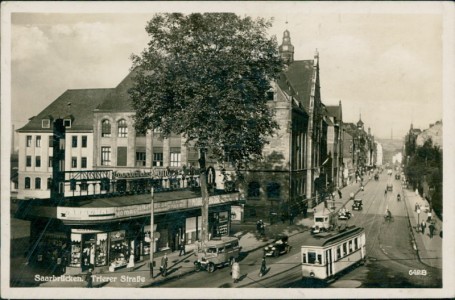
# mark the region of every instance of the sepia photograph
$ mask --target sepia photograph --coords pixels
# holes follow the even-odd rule
[[[454,278],[453,194],[454,150],[455,7],[453,2],[323,2],[277,1],[35,2],[7,1],[2,3],[1,99],[1,298],[180,299],[442,298],[455,297]]]

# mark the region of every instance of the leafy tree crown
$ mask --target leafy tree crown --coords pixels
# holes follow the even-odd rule
[[[270,90],[272,81],[278,77],[283,68],[283,62],[278,53],[276,37],[267,38],[267,29],[271,27],[271,21],[260,18],[240,17],[231,13],[196,13],[188,15],[174,13],[170,14],[157,14],[147,23],[146,30],[150,37],[148,47],[139,55],[133,55],[133,68],[136,73],[133,86],[129,92],[135,112],[135,128],[142,132],[148,129],[159,129],[163,137],[168,137],[171,133],[184,135],[187,144],[199,149],[210,149],[213,156],[220,162],[230,161],[239,168],[246,166],[251,159],[260,158],[263,147],[267,142],[267,137],[272,135],[278,127],[273,112],[267,104],[266,92]]]

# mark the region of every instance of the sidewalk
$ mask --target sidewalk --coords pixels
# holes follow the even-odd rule
[[[432,217],[435,221],[436,230],[432,238],[430,238],[427,219],[427,214],[424,208],[428,202],[419,195],[412,191],[407,189],[402,189],[411,226],[413,230],[413,234],[415,245],[417,249],[417,253],[420,260],[423,264],[440,269],[442,269],[442,239],[439,234],[442,229],[442,222],[433,211]],[[424,219],[427,224],[425,231],[425,234],[422,234],[420,228],[417,229],[418,222],[422,222]],[[416,203],[420,205],[420,214],[416,213],[415,207]]]
[[[195,245],[186,245],[186,255],[179,257],[179,251],[167,253],[168,259],[168,276],[162,277],[159,270],[162,253],[155,254],[154,260],[156,263],[153,279],[150,275],[149,264],[148,260],[137,262],[134,267],[121,269],[114,272],[99,270],[95,270],[93,278],[93,288],[108,287],[158,287],[166,281],[171,280],[195,272],[194,263],[196,257],[194,253]],[[251,252],[261,248],[268,244],[274,237],[280,234],[284,234],[291,236],[298,234],[309,229],[313,224],[313,209],[319,212],[324,210],[324,202],[320,202],[316,207],[308,209],[307,219],[300,215],[295,218],[293,224],[289,224],[289,220],[266,226],[266,236],[262,237],[258,235],[255,224],[232,224],[231,229],[232,234],[238,237],[242,248],[242,252]],[[86,287],[85,274],[78,271],[72,274],[68,271],[64,276],[64,279],[44,282],[39,285],[43,287]],[[358,194],[359,190],[360,184],[352,184],[341,189],[343,198],[340,200],[337,193],[335,202],[328,200],[328,208],[332,211],[334,203],[334,211],[336,212],[348,202],[350,193]],[[35,280],[35,275],[40,273],[27,266],[23,266],[28,270],[28,278]],[[260,280],[256,271],[245,275],[251,280],[255,281]],[[285,269],[277,267],[270,271],[269,275],[280,273],[287,270],[288,266]],[[41,283],[37,280],[36,284]],[[248,281],[244,281],[246,285]]]

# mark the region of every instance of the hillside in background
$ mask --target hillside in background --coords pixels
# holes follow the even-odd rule
[[[382,145],[383,153],[383,164],[390,163],[392,163],[392,157],[399,152],[402,152],[404,143],[403,139],[375,139]]]

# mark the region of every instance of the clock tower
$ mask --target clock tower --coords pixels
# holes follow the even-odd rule
[[[294,47],[291,43],[290,32],[286,29],[283,34],[283,39],[282,43],[279,47],[279,51],[280,55],[287,64],[292,63],[294,59]]]

